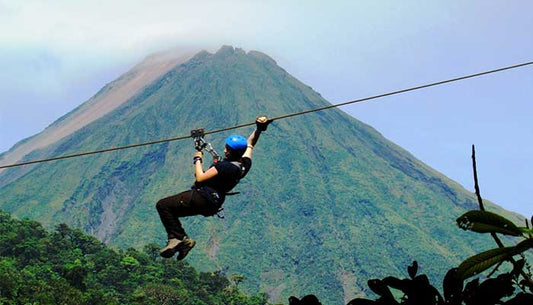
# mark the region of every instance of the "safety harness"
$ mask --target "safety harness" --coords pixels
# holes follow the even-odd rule
[[[221,158],[220,156],[212,146],[210,143],[204,140],[205,132],[204,128],[197,129],[191,130],[191,136],[194,140],[195,150],[200,151],[205,150],[211,154],[213,159],[213,164],[217,164]],[[237,182],[244,177],[245,173],[245,168],[241,162],[234,161],[229,162],[234,165],[240,169],[241,173],[240,177]],[[220,199],[217,192],[208,192],[205,194],[216,200]],[[223,208],[221,206],[215,214],[220,218],[224,218],[223,212]],[[230,196],[239,194],[241,192],[228,192],[224,195]],[[203,192],[200,190],[196,190],[198,191]]]

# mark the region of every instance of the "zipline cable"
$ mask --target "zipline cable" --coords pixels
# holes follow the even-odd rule
[[[282,115],[277,117],[269,118],[275,121],[314,112],[321,111],[342,106],[399,94],[431,87],[477,77],[526,66],[533,64],[533,62],[526,62],[523,63],[482,72],[459,77],[436,82],[424,85],[409,88],[382,94],[372,96],[350,101],[298,112]],[[99,150],[85,152],[49,158],[30,161],[6,165],[1,165],[0,169],[20,166],[51,161],[108,152],[132,148],[136,147],[152,145],[167,142],[182,140],[190,138],[192,136],[189,135],[183,136],[135,144]],[[204,134],[213,134],[236,129],[251,126],[256,122],[252,122],[214,130],[205,132]]]

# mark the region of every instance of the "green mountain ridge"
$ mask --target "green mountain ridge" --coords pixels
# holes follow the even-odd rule
[[[201,270],[220,270],[245,276],[244,290],[255,292],[266,291],[273,301],[284,300],[290,295],[316,294],[324,304],[339,304],[369,292],[365,282],[370,278],[386,276],[394,269],[400,274],[415,258],[429,276],[440,277],[451,266],[482,249],[492,246],[490,238],[482,238],[458,231],[454,219],[464,212],[478,207],[474,196],[457,184],[429,167],[367,125],[336,109],[273,122],[255,148],[252,170],[236,189],[242,194],[226,199],[224,219],[196,217],[184,219],[184,227],[199,242],[187,259]],[[204,51],[171,69],[116,109],[52,145],[27,155],[27,159],[93,150],[185,135],[194,128],[203,127],[210,130],[251,122],[259,112],[275,116],[331,105],[325,99],[282,69],[267,55],[254,51],[247,52],[227,46],[212,54]],[[112,245],[139,248],[151,242],[164,244],[165,235],[154,206],[158,199],[177,193],[188,188],[193,180],[191,160],[194,151],[192,141],[172,142],[6,170],[0,174],[0,208],[18,217],[30,217],[49,225],[63,222],[81,229]],[[206,136],[217,149],[228,134],[238,132],[248,136],[251,128]]]

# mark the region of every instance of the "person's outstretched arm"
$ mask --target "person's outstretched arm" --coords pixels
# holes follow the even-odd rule
[[[257,129],[252,132],[247,140],[247,148],[243,156],[251,159],[252,155],[253,149],[258,140],[260,136],[261,132],[266,130],[268,126],[272,121],[273,120],[269,120],[266,116],[261,116],[256,119],[256,128]]]

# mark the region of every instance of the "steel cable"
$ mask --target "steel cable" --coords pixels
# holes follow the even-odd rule
[[[275,121],[314,112],[321,111],[342,106],[361,102],[399,94],[431,87],[453,82],[461,81],[467,79],[517,68],[532,65],[532,61],[482,72],[459,77],[436,82],[424,85],[409,88],[386,93],[350,101],[298,112],[283,115],[271,118],[268,118]],[[79,153],[72,154],[37,160],[29,161],[6,165],[1,165],[0,169],[20,166],[51,161],[108,152],[132,148],[136,147],[145,146],[186,139],[192,137],[189,135],[185,136],[182,136],[135,144]],[[256,122],[252,122],[209,131],[205,131],[205,134],[213,134],[236,129],[251,126]]]

